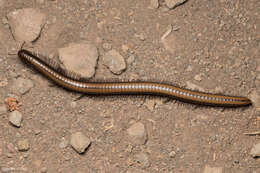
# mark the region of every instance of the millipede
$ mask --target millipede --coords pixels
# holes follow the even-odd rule
[[[163,96],[171,98],[185,102],[200,105],[210,106],[225,107],[240,107],[247,106],[251,105],[251,101],[247,97],[235,96],[231,96],[218,94],[214,94],[191,90],[169,84],[146,81],[142,81],[114,82],[98,82],[84,81],[79,79],[75,73],[71,72],[71,73],[63,69],[59,64],[59,63],[47,57],[42,55],[37,52],[24,49],[20,49],[18,52],[18,56],[24,61],[31,65],[45,76],[53,81],[57,84],[66,89],[90,95],[117,95],[121,94],[129,95],[133,94],[138,95],[156,95]]]

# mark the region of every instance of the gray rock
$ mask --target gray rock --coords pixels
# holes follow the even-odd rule
[[[16,41],[23,41],[30,42],[35,41],[39,36],[43,26],[44,26],[45,22],[45,14],[41,13],[39,9],[28,8],[22,9],[21,9],[13,11],[7,14],[8,23],[10,26],[13,35]]]
[[[9,122],[13,125],[17,127],[20,127],[21,126],[22,118],[22,114],[18,111],[14,110],[16,111],[11,112],[9,116]]]
[[[150,0],[150,8],[155,9],[157,9],[159,6],[159,1],[157,0]]]
[[[172,9],[186,2],[188,0],[165,0],[165,2],[168,8]]]
[[[104,65],[108,67],[112,73],[120,75],[118,74],[121,74],[126,68],[126,63],[124,58],[115,50],[111,50],[111,51],[106,52],[103,58],[104,60]]]
[[[29,144],[29,140],[27,139],[23,139],[25,140],[19,140],[17,144],[19,152],[20,151],[28,151],[30,148]]]
[[[14,80],[10,88],[13,93],[15,94],[22,95],[28,92],[29,92],[30,89],[34,87],[34,84],[32,80],[28,79],[26,79],[21,77],[19,78]]]
[[[73,148],[79,153],[84,153],[87,148],[88,148],[91,143],[90,139],[84,135],[80,132],[77,132],[73,134],[72,133],[70,143]]]
[[[250,155],[253,157],[259,157],[260,155],[260,143],[259,143],[255,145],[254,145],[250,152]]]
[[[204,170],[203,173],[223,173],[223,168],[221,167],[211,167],[207,165],[206,165]]]
[[[142,145],[146,143],[147,141],[147,133],[145,128],[143,124],[139,122],[134,124],[129,128],[127,129],[128,137],[129,135],[129,140],[134,144],[138,145]]]
[[[0,105],[0,115],[7,113],[8,110],[6,106],[4,105]]]
[[[149,159],[147,155],[144,153],[140,153],[136,155],[135,154],[135,158],[136,162],[141,164],[142,168],[148,168],[150,165]]]
[[[67,46],[68,47],[61,48],[58,50],[59,54],[59,58],[67,70],[71,71],[79,75],[84,78],[90,78],[95,74],[95,70],[97,63],[98,55],[98,51],[96,47],[92,44],[86,43],[72,43]]]

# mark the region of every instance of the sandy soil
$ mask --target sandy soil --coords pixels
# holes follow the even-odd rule
[[[259,15],[260,7],[259,0],[222,0],[218,1],[200,0],[191,0],[174,9],[169,10],[160,0],[161,6],[157,9],[151,9],[149,0],[111,0],[107,1],[97,0],[38,0],[34,1],[28,0],[19,1],[9,0],[2,0],[0,8],[1,21],[0,26],[0,81],[4,84],[0,88],[0,103],[4,104],[5,98],[14,96],[10,91],[12,81],[20,76],[33,81],[34,87],[28,92],[22,95],[15,95],[21,104],[20,108],[23,118],[21,128],[16,128],[9,123],[9,112],[0,115],[0,167],[2,172],[74,172],[78,173],[89,172],[97,173],[112,172],[143,173],[147,172],[209,173],[209,168],[214,173],[260,173],[259,159],[253,157],[249,154],[252,146],[260,141],[258,136],[248,136],[243,133],[258,131],[260,124],[258,114],[254,106],[235,109],[205,108],[154,97],[115,97],[107,98],[83,97],[79,94],[69,92],[55,85],[35,71],[24,65],[19,59],[16,54],[19,49],[20,44],[14,40],[9,28],[4,19],[8,13],[17,9],[28,8],[36,8],[47,15],[47,24],[43,29],[40,38],[32,45],[46,53],[52,53],[72,42],[86,40],[96,45],[101,58],[104,53],[104,44],[108,43],[126,59],[134,57],[134,62],[127,65],[127,70],[120,75],[114,75],[99,61],[94,79],[108,79],[112,78],[125,79],[135,78],[168,81],[186,87],[192,83],[209,92],[219,92],[231,95],[237,95],[248,96],[253,89],[259,90],[259,83],[257,66],[260,62],[259,56],[260,44],[259,30],[260,24]],[[141,122],[145,127],[147,134],[147,142],[142,145],[135,145],[128,140],[127,129],[136,122]],[[71,134],[80,131],[91,140],[91,146],[82,154],[78,154],[69,144]],[[25,139],[29,142],[29,151],[18,151],[18,141]],[[171,25],[174,29],[166,41],[162,42],[161,38]]]

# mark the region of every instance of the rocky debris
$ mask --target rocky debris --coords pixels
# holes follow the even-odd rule
[[[126,68],[126,64],[125,59],[115,50],[113,49],[105,53],[104,57],[103,55],[104,65],[107,66],[109,68],[111,72],[118,75],[122,73]]]
[[[80,132],[77,132],[73,134],[72,133],[70,143],[73,148],[79,153],[84,153],[87,148],[88,148],[91,143],[90,139],[84,135],[84,134]]]
[[[257,90],[253,90],[250,94],[249,97],[257,111],[260,111],[260,96],[258,91]]]
[[[171,158],[174,158],[175,157],[177,153],[175,151],[171,151],[169,154],[170,159]]]
[[[201,74],[198,74],[194,76],[194,79],[197,81],[201,81],[202,79]]]
[[[136,56],[132,54],[133,55],[130,55],[127,59],[127,64],[131,65],[132,64],[135,62]]]
[[[18,95],[23,95],[27,93],[27,91],[28,93],[30,89],[34,87],[34,84],[32,80],[28,79],[26,79],[21,77],[19,78],[14,80],[10,88],[11,92]]]
[[[20,151],[28,151],[30,147],[29,144],[29,140],[27,139],[23,139],[25,140],[19,140],[17,144],[19,152]]]
[[[141,164],[142,168],[148,168],[150,166],[150,162],[148,157],[147,154],[143,153],[138,153],[140,154],[135,155],[135,158],[136,162]]]
[[[103,49],[107,51],[112,49],[112,45],[109,43],[103,43],[103,46],[102,44]]]
[[[142,33],[138,34],[134,34],[134,36],[142,41],[146,40],[145,39],[145,35]]]
[[[8,111],[6,106],[4,105],[0,105],[0,115],[7,113],[7,111]]]
[[[3,77],[1,77],[0,82],[0,87],[4,87],[8,85],[8,81],[7,78]],[[0,39],[1,37],[1,32],[0,34]],[[0,62],[1,64],[1,60],[0,58]]]
[[[47,173],[47,167],[42,167],[41,169],[41,173]]]
[[[134,124],[129,128],[127,129],[128,137],[129,135],[129,140],[134,144],[138,145],[142,145],[146,143],[147,141],[147,133],[145,127],[142,123],[139,122]]]
[[[250,152],[250,155],[253,157],[259,157],[260,155],[260,143],[259,143],[255,145],[254,145]]]
[[[148,6],[152,9],[157,9],[159,6],[159,0],[150,0],[150,6]]]
[[[223,173],[223,168],[221,167],[211,167],[207,165],[206,165],[204,170],[203,173]]]
[[[9,115],[9,122],[16,127],[20,127],[21,126],[22,118],[22,114],[18,111],[14,110],[16,111],[11,112]]]
[[[87,43],[72,43],[67,46],[68,47],[61,48],[58,50],[59,54],[59,58],[67,70],[71,71],[79,75],[84,78],[91,78],[95,74],[95,70],[97,63],[98,56],[98,52],[97,48],[93,44]]]
[[[8,23],[11,29],[11,31],[16,41],[21,41],[32,42],[36,40],[38,38],[45,23],[45,18],[46,18],[45,14],[41,13],[39,9],[27,8],[23,8],[25,9],[21,9],[13,11],[7,14]]]
[[[186,2],[188,0],[165,0],[165,2],[168,8],[171,9],[175,8],[180,5]]]

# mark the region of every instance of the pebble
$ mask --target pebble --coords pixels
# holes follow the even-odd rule
[[[170,158],[174,158],[175,157],[177,153],[175,151],[171,151],[169,154]]]
[[[147,141],[147,133],[145,127],[142,123],[139,122],[134,124],[129,128],[128,127],[127,132],[129,136],[129,140],[134,144],[138,145],[142,145],[146,143]]]
[[[223,168],[221,167],[211,167],[207,165],[206,165],[204,170],[203,173],[223,173]]]
[[[94,76],[97,63],[98,56],[98,52],[97,48],[93,44],[87,43],[72,43],[67,46],[68,47],[61,48],[58,50],[59,54],[59,58],[67,70],[71,71],[79,75],[84,78],[90,78]]]
[[[41,173],[47,173],[47,168],[46,167],[42,167],[41,169]]]
[[[254,145],[250,152],[250,155],[253,157],[259,157],[260,155],[260,143],[259,143],[255,145]]]
[[[84,153],[87,148],[88,148],[91,143],[90,139],[84,135],[84,134],[80,132],[77,132],[73,134],[72,133],[70,143],[73,148],[79,153]]]
[[[103,49],[107,51],[112,49],[112,45],[109,43],[105,43],[102,45]]]
[[[202,79],[200,74],[196,75],[195,75],[194,79],[197,81],[201,81]]]
[[[21,41],[32,42],[36,40],[39,36],[43,26],[44,26],[46,17],[44,13],[41,13],[39,9],[27,8],[23,8],[25,9],[21,9],[13,11],[7,14],[8,23],[11,29],[13,35],[16,41]]]
[[[6,106],[4,105],[0,105],[0,115],[7,113],[8,110]]]
[[[23,95],[30,91],[30,89],[34,87],[34,84],[32,80],[28,79],[26,79],[21,77],[19,78],[14,80],[10,88],[11,92],[18,95]]]
[[[28,151],[30,147],[29,146],[29,140],[27,139],[23,139],[25,140],[19,140],[17,146],[18,144],[18,151]]]
[[[21,126],[22,118],[22,114],[18,111],[16,110],[12,112],[9,114],[9,122],[16,127],[20,127]]]
[[[135,155],[135,158],[136,162],[141,164],[142,168],[148,168],[150,166],[150,162],[148,157],[147,154],[143,153],[138,153],[140,154]]]
[[[148,6],[152,9],[157,9],[159,6],[159,0],[151,0],[150,2],[150,6]]]
[[[186,2],[188,0],[165,0],[165,2],[168,8],[171,9],[172,9]]]
[[[134,55],[130,55],[127,59],[127,64],[131,65],[132,64],[135,62],[136,56]]]
[[[103,56],[104,61],[104,65],[108,67],[112,73],[119,75],[120,74],[126,69],[126,64],[125,59],[115,50],[113,49],[105,53],[104,58]]]

